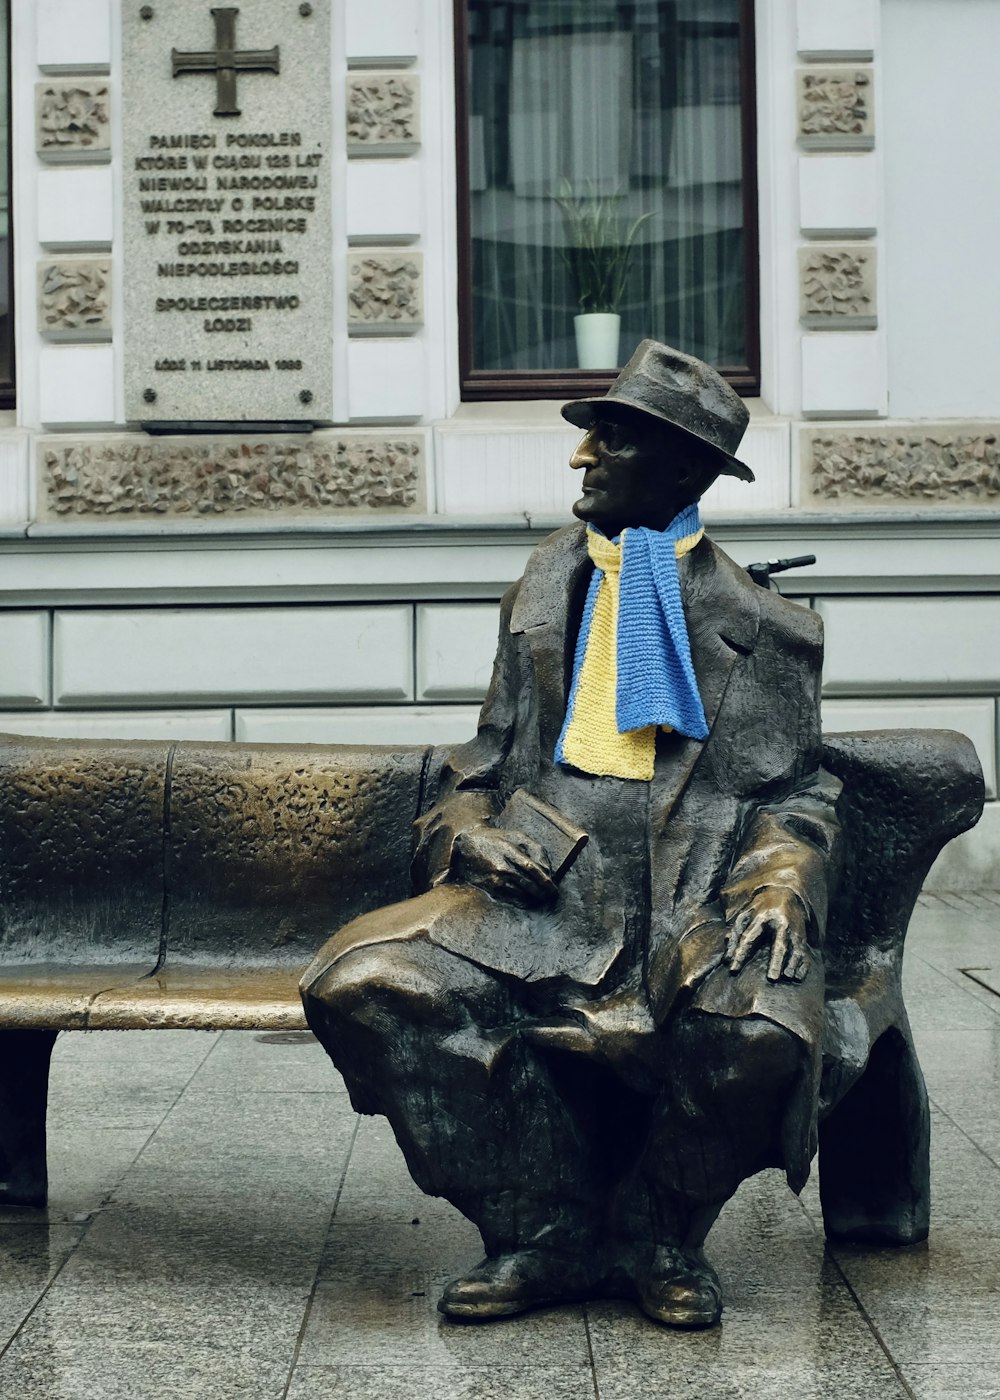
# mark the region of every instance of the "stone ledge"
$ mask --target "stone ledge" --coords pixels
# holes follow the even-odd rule
[[[308,519],[333,515],[423,513],[426,509],[425,439],[421,431],[389,434],[342,430],[316,433],[306,437],[166,437],[153,439],[133,433],[82,438],[42,437],[37,441],[38,521],[53,523],[101,522],[109,527],[129,521],[196,520]]]

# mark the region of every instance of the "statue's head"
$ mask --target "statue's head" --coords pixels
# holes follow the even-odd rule
[[[665,527],[681,509],[697,500],[721,473],[753,481],[753,472],[734,456],[750,417],[742,400],[713,367],[658,342],[644,339],[605,396],[572,401],[562,408],[564,418],[586,431],[569,464],[584,471],[582,496],[573,506],[574,514],[611,536],[630,526]]]

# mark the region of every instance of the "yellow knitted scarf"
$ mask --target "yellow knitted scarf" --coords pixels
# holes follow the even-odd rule
[[[580,668],[571,719],[562,738],[563,759],[577,768],[592,774],[650,781],[654,775],[656,726],[620,733],[616,723],[617,653],[620,572],[626,531],[622,531],[619,544],[592,530],[587,531],[588,554],[602,576],[594,603],[584,657]],[[704,535],[701,529],[675,542],[677,559],[689,553]]]

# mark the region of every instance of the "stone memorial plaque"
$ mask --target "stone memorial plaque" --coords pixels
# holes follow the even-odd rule
[[[129,421],[287,422],[332,419],[332,356],[330,0],[242,0],[238,6],[212,6],[208,0],[172,0],[148,5],[123,0],[123,141],[125,402]]]

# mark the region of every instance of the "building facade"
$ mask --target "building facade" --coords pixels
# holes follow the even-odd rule
[[[577,311],[619,314],[615,363],[647,332],[714,360],[748,398],[753,487],[724,477],[703,502],[711,533],[740,562],[815,552],[818,564],[786,574],[781,591],[819,609],[827,625],[825,727],[944,726],[969,733],[982,758],[990,801],[984,821],[938,868],[940,884],[989,879],[1000,857],[997,751],[1000,680],[1000,288],[993,254],[1000,196],[986,174],[1000,135],[991,82],[1000,11],[977,0],[637,0],[630,4],[559,0],[245,0],[237,9],[197,0],[9,0],[10,89],[6,380],[0,449],[0,722],[9,732],[265,742],[451,742],[470,734],[492,662],[499,599],[537,541],[567,519],[575,484],[566,464],[577,435],[559,416],[559,402],[607,384],[613,371],[591,370],[571,328]],[[632,244],[618,289],[585,287],[580,253],[595,217],[612,221],[604,248]]]

